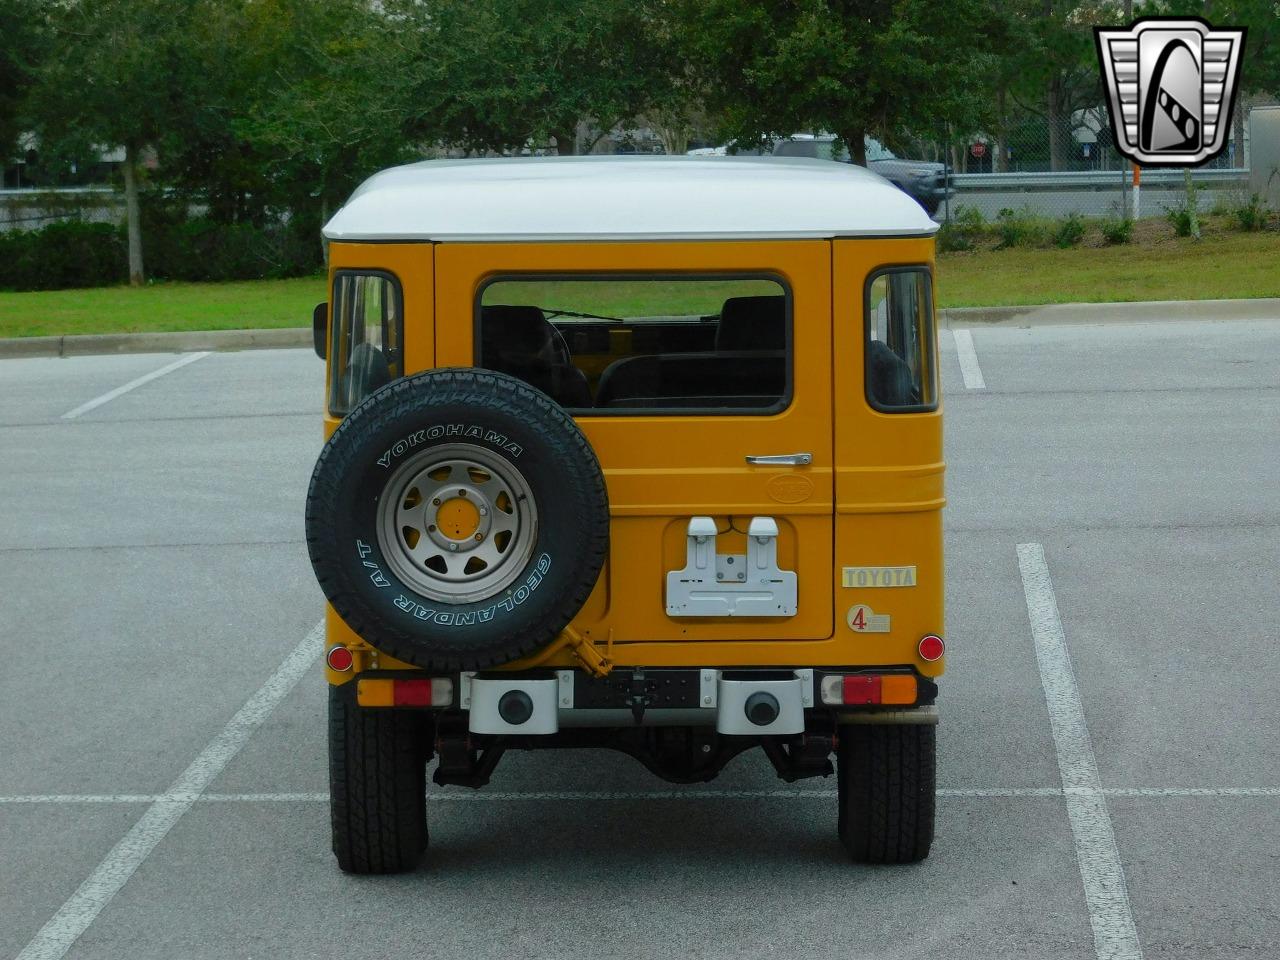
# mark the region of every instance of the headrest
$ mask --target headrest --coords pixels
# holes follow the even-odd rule
[[[716,334],[716,351],[780,351],[786,349],[786,300],[783,295],[768,296],[749,296],[728,298],[723,304]]]
[[[555,332],[539,307],[528,305],[494,305],[481,307],[482,352],[489,362],[505,357],[517,358],[525,360],[541,355],[544,360],[550,361]]]

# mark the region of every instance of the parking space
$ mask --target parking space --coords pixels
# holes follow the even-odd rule
[[[1268,797],[1165,797],[1160,799],[1119,797],[1109,801],[1129,883],[1131,903],[1148,956],[1209,957],[1236,960],[1275,956],[1277,938],[1276,865],[1280,860],[1280,803],[1274,793]]]
[[[1280,937],[1274,868],[1280,857],[1280,712],[1266,665],[1280,614],[1280,322],[1188,323],[971,329],[969,360],[944,332],[941,357],[948,415],[948,669],[941,692],[938,838],[927,862],[900,870],[851,867],[836,844],[834,782],[779,783],[762,756],[744,755],[711,784],[672,788],[626,757],[569,751],[509,755],[485,792],[432,788],[430,863],[407,877],[354,879],[339,873],[328,850],[323,683],[318,664],[301,662],[322,606],[302,541],[302,501],[320,438],[321,363],[305,350],[209,355],[176,368],[66,421],[64,413],[176,361],[173,355],[0,362],[0,476],[7,508],[0,518],[4,671],[0,671],[0,957],[378,957],[406,943],[431,956],[629,957],[680,956],[1026,957],[1264,957]],[[1030,555],[1043,556],[1043,580],[1027,579]],[[1070,658],[1068,675],[1051,659],[1057,642]],[[1051,595],[1061,633],[1038,606]]]
[[[96,356],[81,364],[58,358],[9,359],[4,361],[4,376],[0,378],[0,426],[32,425],[54,420],[80,406],[173,360],[172,356],[160,358],[150,355]]]
[[[205,418],[209,419],[306,416],[316,429],[302,432],[309,439],[317,438],[320,432],[316,416],[325,365],[309,350],[259,350],[236,353],[210,353],[177,375],[160,378],[144,392],[133,391],[95,412],[95,418],[101,420],[162,419],[166,414],[157,415],[158,408],[174,419]]]
[[[1266,666],[1276,642],[1275,622],[1280,615],[1277,572],[1280,568],[1280,539],[1274,525],[1083,531],[1062,538],[1050,555],[1060,605],[1069,615],[1071,646],[1104,784],[1119,787],[1280,786],[1280,703]]]
[[[155,793],[164,789],[316,621],[320,596],[299,538],[292,543],[257,546],[249,544],[0,551],[0,580],[15,587],[4,596],[6,644],[15,665],[0,676],[0,741],[5,742],[4,793]]]
[[[5,804],[0,813],[0,905],[0,953],[7,958],[17,955],[137,819],[140,809],[137,804],[111,803]],[[6,750],[4,784],[9,784],[9,773],[17,766]]]
[[[1081,957],[1087,951],[1088,921],[1080,905],[1041,911],[1073,864],[1069,832],[1053,799],[1025,800],[993,819],[989,799],[947,798],[940,805],[938,853],[925,866],[890,872],[851,867],[832,840],[833,800],[719,798],[702,800],[566,801],[562,799],[479,801],[431,804],[433,861],[410,876],[354,881],[337,873],[318,838],[327,829],[324,804],[202,804],[185,817],[165,844],[171,855],[152,857],[88,933],[73,956],[107,956],[126,951],[136,957],[285,955],[383,958],[392,944],[416,944],[432,956],[575,958],[658,956],[738,956],[749,947],[775,956],[815,956],[847,943],[846,957],[907,957],[947,955],[1025,956],[1029,943],[1044,957]],[[561,787],[599,791],[600,777],[570,777]],[[910,930],[927,893],[934,922]],[[281,912],[287,916],[289,943],[282,944]],[[157,931],[139,943],[140,929]]]

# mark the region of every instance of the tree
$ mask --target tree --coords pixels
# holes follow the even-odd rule
[[[352,0],[239,0],[245,8],[240,33],[231,41],[239,49],[226,51],[229,57],[240,57],[241,80],[226,97],[240,100],[231,128],[242,148],[250,152],[265,178],[261,193],[287,209],[321,218],[341,204],[356,185],[377,170],[419,156],[414,144],[432,135],[419,119],[412,91],[420,71],[418,37],[423,28],[421,6],[411,2]]]
[[[655,102],[657,89],[665,80],[667,63],[651,18],[662,5],[651,0],[584,0],[575,4],[549,3],[544,0],[435,0],[424,23],[421,79],[417,98],[421,117],[441,126],[446,140],[477,151],[519,149],[531,143],[553,141],[559,154],[577,153],[579,122],[590,119],[601,132],[634,118]]]
[[[1280,9],[1274,0],[1220,0],[1198,3],[1191,0],[1172,0],[1151,9],[1143,5],[1142,13],[1158,12],[1164,14],[1202,16],[1218,27],[1247,27],[1246,45],[1241,54],[1234,122],[1235,166],[1244,166],[1244,130],[1247,112],[1246,101],[1253,97],[1266,98],[1280,97]]]
[[[125,189],[130,283],[138,286],[144,281],[139,193],[144,149],[154,146],[182,114],[193,108],[186,98],[189,59],[183,54],[199,4],[157,0],[68,0],[50,7],[51,51],[36,73],[31,110],[42,140],[85,138],[105,149],[124,148],[122,171]]]
[[[1121,11],[1106,0],[1017,0],[1010,7],[1012,29],[1020,41],[1005,58],[1005,66],[1011,73],[1010,91],[1013,99],[1025,110],[1043,117],[1048,126],[1048,164],[1051,170],[1065,169],[1075,145],[1073,123],[1080,110],[1095,108],[1102,103],[1102,80],[1093,43],[1093,26],[1114,21]]]
[[[682,10],[698,61],[703,66],[711,107],[723,114],[726,135],[748,145],[807,129],[835,133],[858,163],[865,163],[865,136],[902,131],[936,135],[945,121],[974,130],[990,110],[990,75],[995,62],[991,51],[1002,25],[993,0],[958,0],[944,4],[931,0],[794,0],[785,4],[766,0],[682,0]]]
[[[20,135],[24,130],[24,119],[22,115],[26,94],[33,81],[43,44],[43,36],[45,21],[44,4],[36,0],[0,0],[0,37],[5,38],[0,45],[0,170],[16,151]]]

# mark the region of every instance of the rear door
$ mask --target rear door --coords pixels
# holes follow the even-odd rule
[[[833,633],[833,479],[830,245],[827,241],[588,244],[441,244],[436,251],[436,365],[483,365],[521,375],[570,409],[593,445],[606,475],[612,515],[610,556],[597,588],[574,624],[603,641],[824,639]]]

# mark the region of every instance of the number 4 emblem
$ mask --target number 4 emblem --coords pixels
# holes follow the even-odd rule
[[[857,604],[850,609],[847,619],[850,629],[856,632],[886,633],[890,632],[890,616],[886,614],[875,614],[872,608],[864,604]]]

